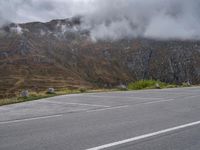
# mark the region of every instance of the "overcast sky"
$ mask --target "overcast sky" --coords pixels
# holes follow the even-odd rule
[[[91,34],[94,39],[110,38],[115,39],[127,37],[135,37],[140,36],[158,38],[170,38],[193,39],[200,38],[200,0],[0,0],[0,25],[10,22],[21,22],[19,23],[34,21],[48,21],[52,19],[66,18],[78,15],[84,16],[84,22],[83,27],[91,30]]]

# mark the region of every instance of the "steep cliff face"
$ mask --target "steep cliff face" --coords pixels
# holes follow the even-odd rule
[[[141,79],[158,79],[167,82],[173,82],[180,83],[188,81],[194,84],[200,83],[200,41],[186,41],[170,40],[166,41],[147,39],[126,39],[115,41],[99,41],[93,42],[90,37],[90,32],[81,28],[81,22],[79,18],[74,18],[63,20],[56,20],[46,23],[37,22],[24,24],[11,24],[0,29],[0,96],[13,94],[21,89],[26,88],[36,90],[42,90],[49,87],[62,88],[77,88],[81,86],[88,87],[93,87],[104,86],[108,87]]]

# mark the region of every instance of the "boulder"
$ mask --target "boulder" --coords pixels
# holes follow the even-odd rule
[[[53,88],[48,88],[47,93],[50,94],[55,94],[55,89]]]
[[[187,86],[191,86],[191,85],[190,81],[187,81],[186,85],[187,83]]]
[[[121,84],[117,86],[118,89],[123,90],[128,90],[127,86],[123,84]]]
[[[159,83],[156,83],[155,86],[158,90],[159,89],[161,88]]]
[[[29,91],[27,90],[25,90],[21,92],[21,97],[22,97],[26,98],[29,97]]]

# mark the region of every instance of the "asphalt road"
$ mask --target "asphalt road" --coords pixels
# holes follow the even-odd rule
[[[101,149],[116,150],[196,150],[200,149],[200,87],[194,87],[191,88],[155,90],[151,90],[127,92],[121,92],[99,93],[74,95],[62,96],[35,101],[24,103],[0,107],[0,150],[89,150],[97,150]]]

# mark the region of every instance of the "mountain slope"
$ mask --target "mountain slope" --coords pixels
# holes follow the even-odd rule
[[[167,82],[173,82],[180,83],[188,81],[194,84],[200,83],[200,41],[187,41],[169,40],[165,41],[139,38],[135,39],[124,39],[116,41],[98,41],[94,42],[91,40],[89,31],[82,28],[80,18],[71,18],[73,19],[56,20],[46,23],[35,22],[24,24],[11,24],[0,29],[0,95],[2,96],[15,94],[22,89],[43,90],[49,87],[62,88],[73,88],[86,87],[90,88],[99,87],[109,87],[124,83],[141,79],[158,79]]]

